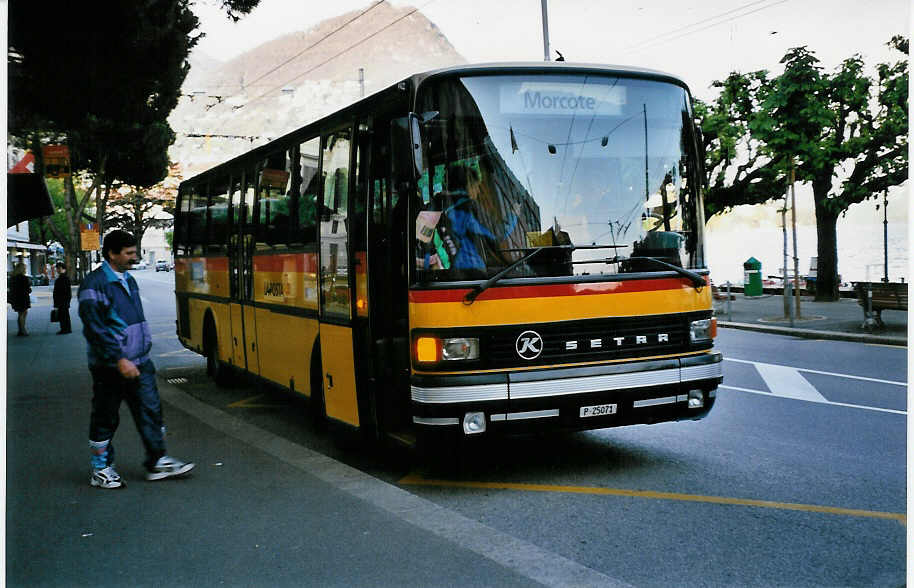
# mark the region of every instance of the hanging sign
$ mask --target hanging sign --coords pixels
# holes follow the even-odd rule
[[[46,145],[42,147],[42,154],[44,162],[45,176],[49,178],[64,178],[70,176],[70,161],[69,150],[66,145]]]

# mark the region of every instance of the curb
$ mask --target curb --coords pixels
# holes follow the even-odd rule
[[[857,342],[898,346],[907,347],[907,338],[887,335],[877,335],[805,329],[723,321],[718,321],[718,327],[761,332],[805,338]]]

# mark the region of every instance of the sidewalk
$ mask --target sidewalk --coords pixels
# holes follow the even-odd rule
[[[6,584],[12,586],[370,586],[425,587],[461,584],[468,586],[616,586],[620,583],[588,567],[466,517],[197,400],[159,377],[170,454],[196,462],[196,468],[185,478],[151,482],[144,481],[142,446],[127,408],[122,405],[120,426],[116,438],[118,470],[128,486],[116,491],[89,487],[88,440],[91,388],[81,324],[73,308],[73,334],[56,337],[58,325],[49,323],[50,291],[45,287],[33,289],[33,302],[28,318],[29,337],[16,337],[16,314],[7,307],[6,520]]]
[[[747,297],[741,292],[732,292],[728,310],[725,289],[720,290],[720,300],[714,300],[714,307],[719,327],[751,330],[809,338],[841,340],[907,346],[908,317],[906,312],[886,310],[881,313],[885,326],[869,333],[863,328],[864,316],[862,308],[854,298],[843,298],[835,302],[816,302],[812,296],[800,296],[800,316],[795,318],[792,328],[789,319],[785,317],[783,296],[779,294],[766,294],[755,297]]]

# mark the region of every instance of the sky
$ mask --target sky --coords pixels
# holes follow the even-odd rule
[[[885,45],[893,34],[911,34],[910,0],[659,0],[547,0],[550,47],[562,53],[568,61],[628,65],[657,69],[683,77],[698,98],[711,98],[710,82],[725,78],[730,71],[779,70],[779,60],[789,48],[805,45],[814,50],[827,71],[857,52],[870,64],[897,58]],[[432,21],[469,62],[544,59],[542,0],[416,0],[412,1],[390,0],[391,5],[416,7]],[[194,7],[206,35],[197,49],[223,61],[283,34],[307,30],[322,20],[350,11],[368,9],[376,0],[335,0],[328,2],[293,0],[265,0],[250,14],[234,25],[216,6],[214,0],[197,0]]]
[[[731,71],[747,72],[764,69],[780,74],[779,62],[789,48],[806,46],[817,54],[825,71],[833,71],[844,59],[860,53],[869,69],[879,62],[896,61],[900,55],[885,45],[894,34],[912,35],[911,0],[620,0],[547,0],[550,45],[569,61],[648,67],[676,75],[688,83],[694,96],[708,101],[716,97],[711,82],[724,79]],[[389,0],[392,5],[417,7],[470,63],[498,61],[540,61],[544,59],[542,0]],[[237,23],[231,23],[211,0],[196,0],[194,7],[206,36],[196,49],[223,61],[283,34],[307,30],[327,18],[370,7],[376,0],[262,0],[257,9]],[[741,282],[741,262],[751,255],[763,261],[769,269],[780,267],[780,236],[753,230],[760,220],[767,229],[778,225],[777,203],[758,208],[740,207],[747,220],[731,214],[718,227],[709,227],[709,263],[718,282],[728,279]],[[864,279],[865,264],[882,263],[881,213],[875,199],[853,206],[839,221],[839,268],[845,280]],[[900,275],[914,276],[907,253],[914,235],[906,235],[906,220],[914,211],[906,184],[888,193],[893,222],[888,239],[894,244]],[[810,239],[798,238],[802,272],[815,252],[814,227],[806,226]],[[811,217],[812,195],[808,185],[797,186],[798,209],[803,219]]]

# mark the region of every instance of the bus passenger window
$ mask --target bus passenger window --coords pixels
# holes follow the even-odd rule
[[[215,180],[210,184],[210,198],[208,210],[209,224],[209,229],[207,243],[207,253],[212,254],[221,254],[226,251],[229,222],[229,177],[223,177]]]
[[[319,173],[320,139],[316,137],[301,144],[299,152],[299,167],[301,179],[299,198],[297,204],[297,217],[298,223],[296,240],[306,245],[315,244],[317,240],[317,204],[321,196],[321,185]]]
[[[176,255],[183,255],[187,254],[187,246],[186,242],[187,238],[187,221],[189,216],[192,188],[184,188],[179,195],[177,206],[179,213],[176,217],[174,229],[173,248]]]
[[[260,172],[260,179],[258,199],[259,207],[257,234],[257,248],[262,249],[270,247],[285,247],[287,243],[290,209],[288,195],[288,185],[290,181],[290,172],[285,150],[268,156]]]
[[[187,254],[196,256],[203,255],[205,252],[207,229],[207,205],[206,186],[202,185],[194,188],[190,196],[186,237],[185,241]]]

